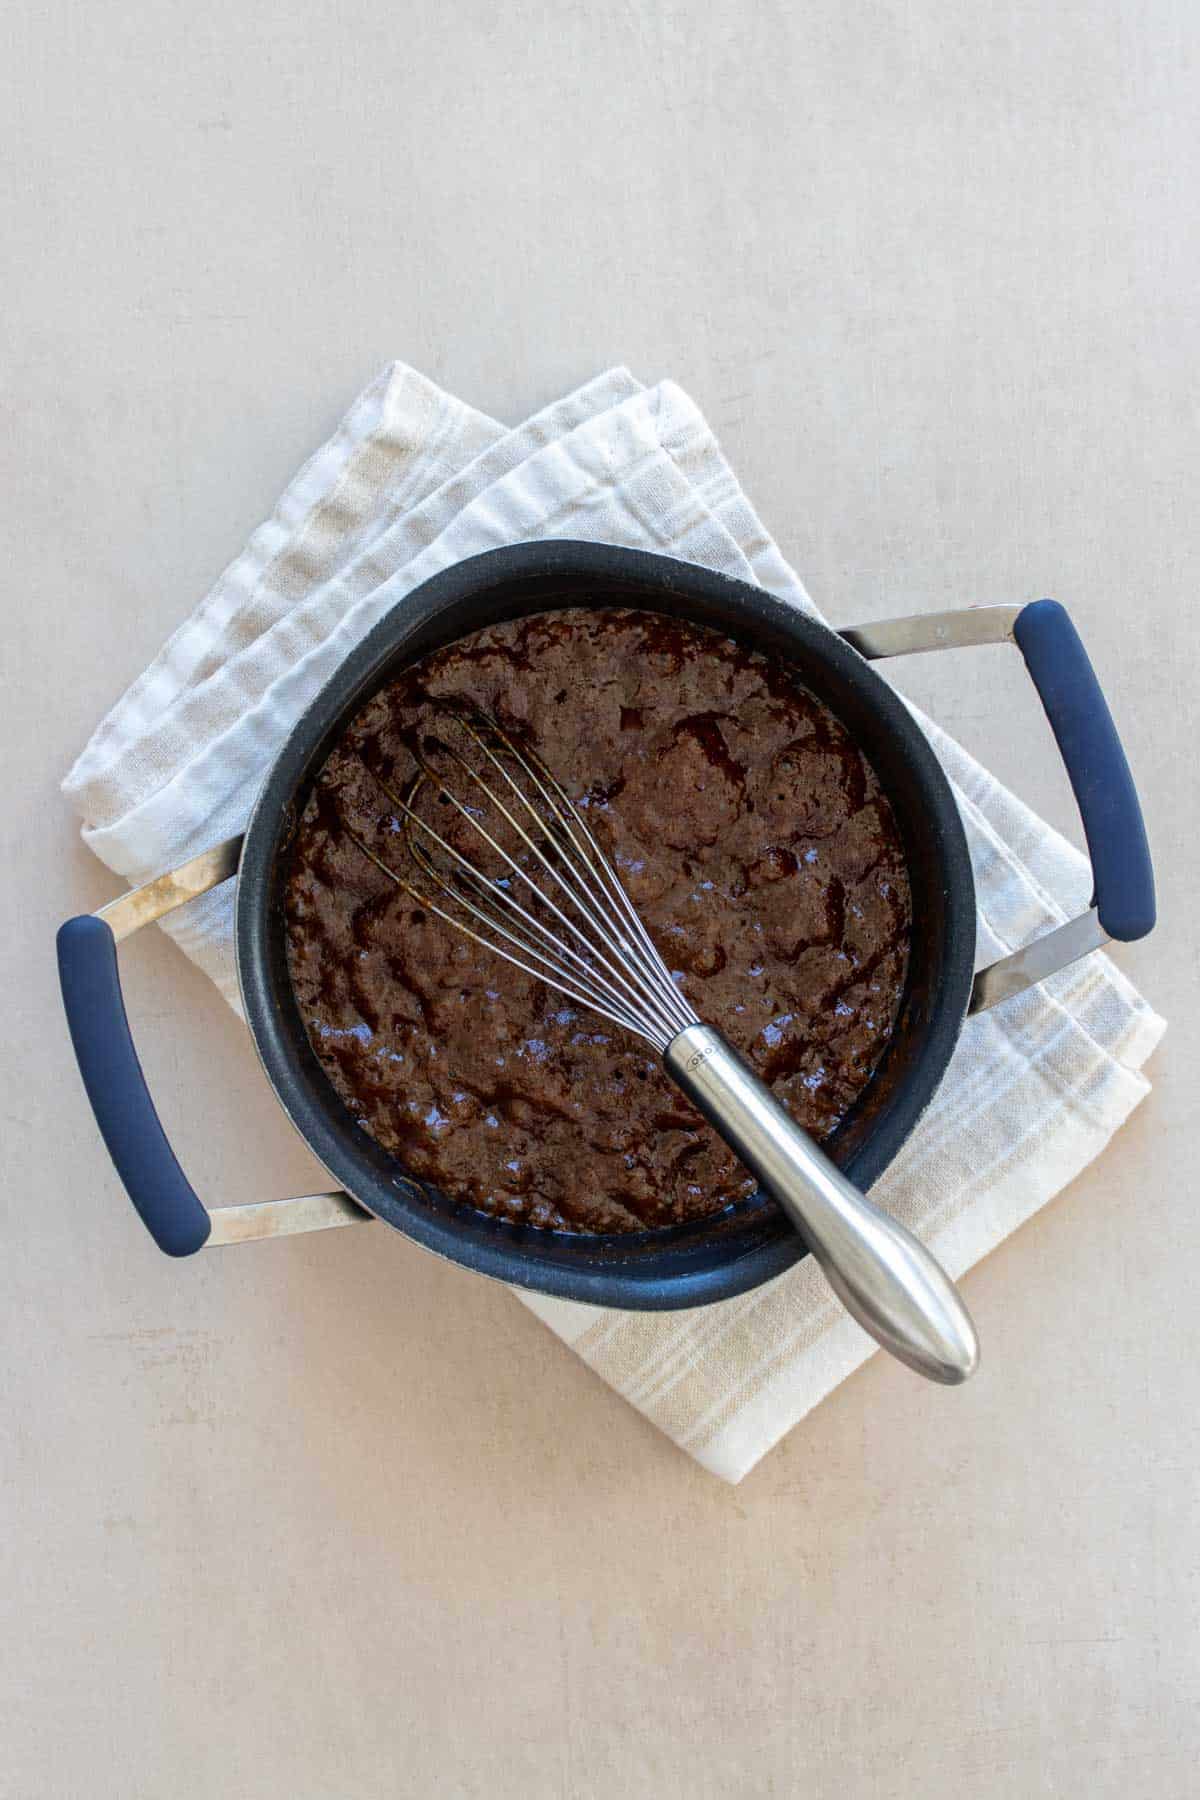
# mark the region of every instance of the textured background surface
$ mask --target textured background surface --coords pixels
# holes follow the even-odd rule
[[[1189,0],[787,5],[328,5],[69,7],[58,0],[7,19],[0,63],[0,239],[5,246],[0,530],[4,532],[5,1192],[0,1793],[16,1797],[541,1796],[804,1794],[807,1800],[1195,1792],[1200,1665],[1195,1336],[1197,1121],[1196,811],[1197,15]],[[58,918],[111,897],[111,879],[81,851],[55,785],[100,713],[150,657],[378,365],[395,354],[511,421],[613,360],[679,379],[708,411],[750,494],[834,620],[1053,592],[1073,607],[1105,678],[1143,788],[1160,868],[1163,926],[1121,959],[1172,1021],[1150,1099],[1102,1162],[967,1280],[987,1355],[977,1382],[948,1396],[875,1359],[732,1493],[701,1473],[600,1385],[507,1296],[371,1229],[169,1263],[156,1257],[118,1192],[81,1101],[55,1002],[51,936]],[[165,944],[141,938],[124,957],[126,993],[162,1116],[202,1194],[228,1201],[303,1189],[315,1175],[219,998]],[[1071,825],[1068,793],[1015,657],[910,664],[909,689],[1058,824]]]

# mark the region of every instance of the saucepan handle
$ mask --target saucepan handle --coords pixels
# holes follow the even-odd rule
[[[61,988],[68,1025],[86,1091],[103,1138],[129,1196],[158,1247],[171,1256],[188,1256],[205,1246],[237,1243],[359,1222],[371,1216],[340,1191],[206,1209],[185,1176],[162,1127],[133,1042],[121,988],[117,960],[117,942],[233,875],[238,867],[242,839],[233,838],[211,848],[178,869],[113,901],[98,914],[85,914],[67,921],[58,931],[57,944]]]
[[[1019,646],[1057,742],[1077,802],[1092,864],[1094,893],[1091,909],[978,973],[969,1010],[979,1013],[1021,992],[1111,940],[1131,941],[1149,934],[1156,921],[1154,873],[1139,798],[1120,738],[1089,656],[1065,608],[1046,598],[1022,606],[991,606],[900,618],[845,630],[840,634],[869,661],[936,650],[1009,642]]]
[[[1139,798],[1120,738],[1087,651],[1067,612],[1057,601],[1043,599],[1024,606],[1016,617],[1012,631],[1043,705],[1064,762],[1078,806],[1092,865],[1095,907],[1101,927],[1111,940],[1132,941],[1147,935],[1156,923],[1156,900],[1153,867]]]
[[[210,1216],[185,1176],[162,1127],[134,1046],[121,989],[114,932],[106,920],[88,913],[66,921],[57,934],[59,972],[65,1010],[79,1068],[100,1131],[131,1201],[160,1249],[170,1256],[188,1256],[202,1248],[211,1232]]]

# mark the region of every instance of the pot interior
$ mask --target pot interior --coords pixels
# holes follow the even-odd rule
[[[961,1028],[972,980],[975,929],[973,881],[961,824],[945,778],[909,712],[877,673],[834,633],[763,590],[661,557],[602,546],[553,543],[514,546],[453,566],[401,599],[354,651],[300,721],[268,777],[249,827],[238,878],[236,936],[244,1006],[265,1070],[288,1114],[336,1180],[370,1211],[432,1250],[480,1272],[546,1293],[602,1305],[659,1309],[701,1304],[742,1292],[779,1273],[805,1253],[803,1243],[767,1197],[758,1195],[706,1220],[657,1231],[606,1237],[553,1232],[493,1218],[412,1177],[355,1124],[312,1050],[290,986],[282,896],[291,834],[307,802],[311,782],[346,724],[376,689],[418,658],[490,623],[565,607],[630,607],[689,619],[789,661],[801,682],[836,714],[868,756],[888,797],[903,841],[911,886],[913,923],[908,979],[895,1031],[878,1069],[826,1147],[858,1185],[868,1188],[890,1163],[937,1088]]]

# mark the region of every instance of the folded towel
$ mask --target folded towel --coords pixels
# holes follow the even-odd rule
[[[347,653],[384,613],[434,572],[480,551],[514,541],[560,536],[649,548],[757,583],[811,614],[813,603],[752,510],[698,408],[670,381],[646,389],[624,369],[612,370],[510,431],[397,364],[368,388],[194,613],[101,724],[64,784],[90,848],[131,885],[147,880],[243,828],[264,773],[300,714]],[[1150,1088],[1140,1071],[1165,1026],[1105,955],[1095,954],[1024,996],[968,1022],[939,1096],[872,1196],[919,1232],[957,1277],[1085,1168]],[[671,1314],[630,1314],[518,1293],[518,1297],[594,1369],[711,1472],[735,1482],[806,1412],[874,1352],[874,1344],[837,1306],[810,1258],[764,1288],[716,1306]],[[948,775],[966,827],[979,899],[977,964],[984,965],[1085,908],[1091,895],[1087,861],[932,723],[917,715]],[[230,883],[166,918],[163,927],[238,1009]]]

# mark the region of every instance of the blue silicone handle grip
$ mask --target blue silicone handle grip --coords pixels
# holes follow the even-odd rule
[[[161,1126],[131,1036],[119,980],[115,939],[108,923],[92,914],[64,922],[56,936],[60,979],[68,1024],[83,1082],[105,1144],[133,1204],[160,1249],[172,1256],[186,1256],[202,1248],[212,1225],[207,1212],[184,1175]]]
[[[1153,868],[1137,791],[1118,734],[1087,652],[1064,607],[1045,598],[1023,607],[1013,631],[1056,738],[1078,804],[1093,869],[1094,901],[1102,928],[1114,940],[1131,941],[1149,934],[1156,921],[1156,904]]]

